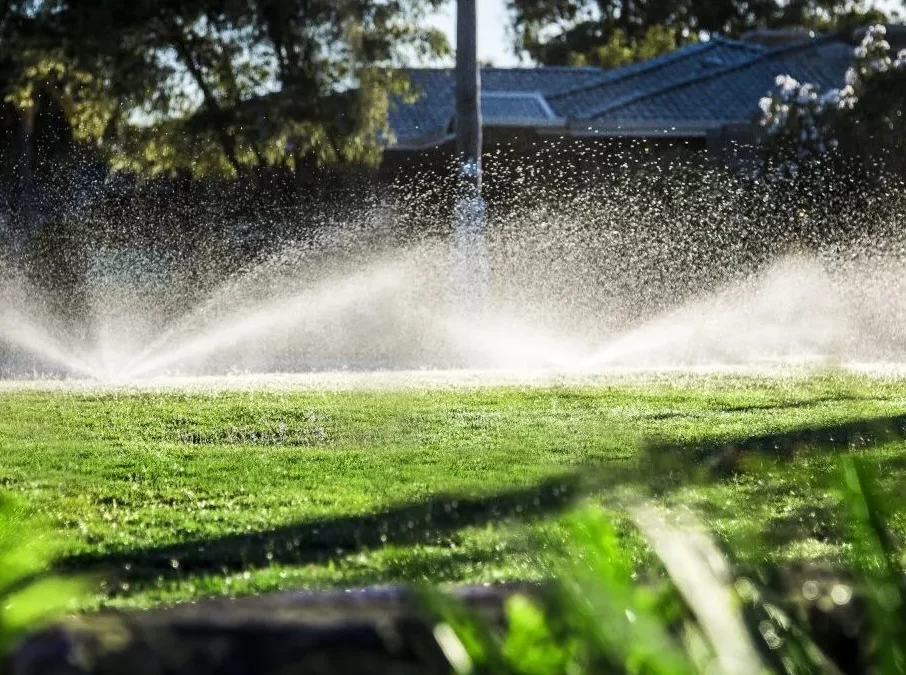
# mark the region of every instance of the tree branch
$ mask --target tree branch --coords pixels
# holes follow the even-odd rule
[[[211,113],[215,122],[217,136],[227,159],[237,174],[242,174],[242,167],[237,154],[237,143],[235,138],[226,127],[227,115],[205,78],[200,66],[196,60],[182,27],[174,21],[170,21],[168,26],[171,39],[180,58],[183,62],[192,78],[202,93],[205,105]]]

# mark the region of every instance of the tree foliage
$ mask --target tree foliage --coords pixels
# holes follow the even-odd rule
[[[828,154],[839,148],[841,157],[861,159],[863,165],[887,165],[888,169],[903,169],[902,151],[906,144],[906,123],[902,115],[902,103],[906,88],[906,49],[893,56],[883,25],[868,27],[859,45],[853,49],[853,63],[846,73],[844,87],[820,91],[812,83],[801,83],[786,75],[777,76],[777,88],[759,101],[762,112],[759,122],[767,133],[768,163],[782,174],[796,173],[811,162],[824,160]]]
[[[597,66],[607,68],[613,68],[637,61],[645,60],[673,50],[678,46],[677,34],[672,30],[662,25],[651,26],[639,39],[631,39],[622,28],[615,28],[606,42],[597,46],[591,45],[583,52],[570,51],[567,56],[570,65],[581,66]]]
[[[385,119],[391,96],[406,93],[409,84],[396,68],[412,55],[437,55],[449,49],[443,34],[425,27],[424,17],[440,0],[186,0],[36,0],[10,9],[17,45],[9,51],[5,100],[23,112],[35,104],[37,90],[47,91],[60,107],[76,139],[93,144],[114,167],[149,174],[187,172],[193,175],[232,175],[273,166],[299,170],[331,162],[373,163],[379,156],[381,137],[389,133]]]
[[[714,32],[735,36],[760,28],[802,27],[823,31],[888,20],[884,13],[857,0],[520,0],[508,0],[514,23],[517,48],[525,51],[538,62],[551,65],[586,63],[610,66],[647,58],[671,50],[677,45],[698,39],[700,35]]]

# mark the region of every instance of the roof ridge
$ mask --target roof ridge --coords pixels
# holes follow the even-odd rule
[[[587,91],[603,85],[618,82],[639,75],[646,74],[689,57],[720,44],[760,55],[767,51],[763,46],[750,44],[743,41],[731,38],[718,34],[714,34],[707,40],[689,44],[667,53],[648,60],[651,64],[646,67],[640,67],[616,77],[607,78],[608,71],[604,71],[602,79],[595,82],[586,84],[551,95],[550,98],[555,98],[578,92]],[[609,72],[618,71],[637,64],[627,64]]]
[[[766,50],[749,60],[727,66],[727,67],[693,77],[650,91],[624,97],[611,102],[604,106],[592,112],[582,119],[590,119],[633,103],[645,100],[661,94],[721,76],[731,72],[743,69],[772,58],[808,48],[814,47],[819,44],[840,41],[837,36],[823,36],[804,43],[798,43],[775,49]]]
[[[549,98],[557,98],[567,95],[593,89],[603,85],[622,81],[638,75],[645,74],[687,58],[702,51],[713,48],[717,43],[713,39],[690,44],[648,60],[647,66],[645,61],[628,64],[612,70],[602,72],[602,79],[554,94]],[[639,66],[628,72],[607,78],[607,75],[632,67]]]
[[[603,69],[595,66],[576,66],[554,65],[542,65],[505,67],[503,66],[481,66],[480,71],[523,72],[554,71],[580,73],[607,72]],[[451,73],[455,71],[455,67],[439,66],[421,66],[417,67],[409,67],[401,68],[402,71],[409,72],[438,72]]]
[[[481,66],[480,71],[500,71],[504,72],[523,71],[535,72],[540,71],[580,72],[591,73],[597,71],[601,73],[603,79],[550,95],[550,99],[596,87],[602,84],[608,84],[649,72],[689,57],[694,54],[711,48],[718,43],[752,52],[762,53],[772,50],[714,33],[708,40],[688,44],[667,53],[648,59],[649,65],[636,68],[630,72],[609,78],[607,76],[629,67],[643,65],[644,61],[608,70],[597,66],[575,66],[542,64],[531,66]],[[406,72],[436,72],[453,73],[456,68],[443,66],[420,66],[403,68]]]
[[[515,71],[513,70],[539,71],[537,70],[580,72],[590,72],[595,71],[606,72],[602,68],[595,66],[582,66],[552,65],[541,64],[532,66],[515,66],[511,67],[503,66],[482,66],[481,70]]]
[[[709,41],[714,41],[722,43],[726,45],[751,51],[761,53],[768,51],[763,45],[754,44],[740,39],[732,38],[716,33],[709,37]]]

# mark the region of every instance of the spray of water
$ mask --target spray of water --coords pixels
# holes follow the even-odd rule
[[[460,284],[463,250],[451,237],[436,186],[429,181],[381,192],[380,197],[346,206],[303,237],[291,236],[263,219],[259,228],[274,233],[269,243],[240,264],[221,271],[205,251],[229,249],[231,239],[212,240],[191,255],[181,255],[179,242],[155,248],[146,238],[84,247],[78,312],[66,310],[76,300],[66,291],[37,283],[27,261],[7,261],[0,283],[0,372],[13,377],[55,376],[129,382],[167,375],[450,369],[466,372],[596,374],[616,369],[743,368],[809,363],[906,362],[906,278],[903,274],[902,189],[885,186],[880,197],[855,192],[841,202],[679,160],[661,161],[601,176],[600,168],[580,170],[542,149],[534,160],[498,161],[509,193],[490,202],[486,249],[474,252],[481,265],[482,289]],[[596,159],[620,168],[626,159],[608,151]],[[840,192],[825,184],[828,196]]]

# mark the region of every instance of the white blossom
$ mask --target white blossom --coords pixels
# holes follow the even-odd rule
[[[800,105],[806,105],[818,98],[813,84],[806,84],[801,86],[796,97],[796,103]]]
[[[853,51],[853,64],[845,73],[845,86],[840,89],[832,88],[820,92],[813,83],[801,83],[789,74],[780,74],[775,79],[776,90],[758,101],[761,114],[760,123],[770,137],[787,140],[799,161],[804,161],[838,147],[838,140],[832,136],[837,111],[847,111],[855,108],[867,82],[877,75],[895,69],[906,68],[906,50],[899,52],[894,60],[890,55],[890,45],[884,38],[886,31],[883,26],[873,26],[868,28],[860,43]],[[793,176],[799,165],[796,161],[785,168]]]
[[[896,69],[902,68],[906,63],[906,49],[901,49],[897,54],[896,59],[893,63],[893,67]]]
[[[797,80],[788,75],[778,75],[775,80],[776,85],[781,88],[782,91],[786,93],[790,93],[798,89],[800,85]]]
[[[830,106],[838,106],[841,96],[841,90],[833,88],[831,88],[822,93],[819,98],[819,101],[823,104]]]

